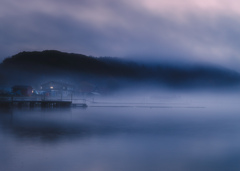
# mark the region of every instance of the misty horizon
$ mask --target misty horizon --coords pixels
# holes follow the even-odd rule
[[[87,82],[96,86],[100,89],[105,89],[113,92],[132,87],[138,84],[138,89],[145,87],[152,87],[156,89],[168,88],[174,90],[211,89],[216,90],[239,89],[240,81],[240,74],[233,70],[222,67],[217,65],[203,64],[198,63],[194,64],[143,62],[126,59],[110,57],[95,57],[78,54],[62,52],[54,50],[48,50],[44,51],[22,52],[5,59],[0,65],[0,73],[2,85],[35,85],[36,88],[45,82],[62,80],[64,82],[69,82],[70,84],[79,85],[83,82]]]
[[[240,141],[240,104],[240,29],[240,2],[233,0],[210,0],[206,1],[196,0],[86,0],[0,0],[0,140],[0,171],[149,171],[240,171]]]

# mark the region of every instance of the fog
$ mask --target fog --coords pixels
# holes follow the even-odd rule
[[[34,169],[49,171],[53,170],[66,171],[84,170],[88,171],[97,170],[112,171],[129,170],[169,170],[176,171],[195,170],[199,171],[212,170],[223,171],[227,169],[236,170],[240,168],[238,160],[240,155],[239,143],[240,123],[239,109],[239,90],[235,89],[229,90],[176,90],[145,86],[140,88],[129,87],[107,95],[86,96],[87,108],[76,107],[66,108],[39,108],[19,107],[0,109],[0,165],[3,170],[13,171],[18,170],[30,171]]]
[[[223,107],[227,107],[229,105],[234,105],[238,103],[240,96],[240,89],[237,87],[220,87],[214,88],[210,87],[206,88],[198,88],[200,87],[195,88],[181,87],[177,88],[167,87],[165,85],[159,86],[135,84],[128,84],[128,86],[112,93],[108,95],[96,95],[92,97],[86,97],[89,99],[95,99],[95,102],[99,101],[99,102],[103,101],[104,102],[123,103],[128,104],[135,103],[148,104],[159,103],[163,103],[170,104],[175,102],[178,103],[189,103],[190,106],[194,103],[199,104],[204,106],[208,105],[210,106],[212,105],[223,104]]]
[[[224,92],[216,92],[204,91],[200,92],[192,91],[171,91],[155,90],[149,91],[141,89],[136,90],[130,89],[106,96],[96,95],[98,96],[85,96],[85,101],[88,107],[84,108],[79,107],[65,108],[33,108],[25,107],[8,109],[2,110],[2,116],[1,124],[2,124],[10,128],[20,136],[42,136],[48,139],[49,134],[60,138],[65,136],[80,137],[99,135],[118,134],[122,132],[127,134],[148,132],[149,133],[158,133],[162,128],[156,123],[159,121],[171,129],[172,125],[167,122],[159,120],[162,117],[179,122],[185,120],[187,122],[205,118],[207,122],[224,117],[225,118],[233,119],[234,117],[238,118],[238,113],[240,109],[238,104],[240,99],[239,95],[240,91]],[[83,99],[73,98],[73,104]],[[27,134],[23,134],[26,130]]]
[[[56,49],[68,52],[83,53],[88,55],[101,56],[116,56],[129,58],[134,56],[140,60],[154,60],[159,61],[164,60],[175,61],[188,60],[210,62],[224,65],[233,68],[238,69],[239,63],[239,37],[238,22],[239,15],[238,2],[222,0],[217,2],[213,0],[204,3],[198,0],[186,0],[180,3],[174,0],[167,1],[150,1],[142,0],[139,2],[135,0],[130,2],[125,0],[121,1],[106,0],[96,1],[97,0],[79,1],[73,0],[60,2],[55,0],[49,1],[43,0],[39,2],[24,0],[24,5],[14,0],[2,0],[0,5],[1,11],[1,24],[0,32],[2,37],[0,50],[1,48],[0,60],[24,50],[34,51],[32,50]]]
[[[51,170],[68,171],[82,170],[86,171],[99,170],[109,171],[156,170],[179,171],[194,170],[198,171],[215,170],[223,171],[229,169],[238,171],[240,167],[238,160],[240,155],[239,140],[240,128],[239,124],[240,120],[239,112],[240,78],[239,73],[225,68],[207,65],[201,66],[154,64],[139,63],[106,58],[94,58],[81,55],[63,53],[55,51],[43,51],[45,52],[21,53],[3,62],[0,67],[1,85],[10,89],[15,85],[26,85],[40,92],[45,90],[45,94],[16,94],[12,91],[2,95],[1,100],[5,98],[32,99],[70,101],[74,104],[87,104],[81,107],[74,105],[69,107],[16,105],[0,108],[0,166],[2,170],[10,171],[21,170],[27,171],[38,170],[53,171]],[[54,85],[72,88],[67,92],[56,88]],[[58,96],[52,92],[60,91]]]

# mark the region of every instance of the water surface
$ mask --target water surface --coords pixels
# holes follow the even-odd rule
[[[219,105],[207,106],[198,104],[190,105],[158,105],[154,104],[149,107],[144,106],[142,107],[134,105],[118,107],[114,106],[104,106],[94,105],[85,109],[80,108],[60,109],[45,109],[37,108],[31,109],[27,108],[17,109],[1,109],[0,120],[0,170],[7,171],[51,171],[55,170],[62,171],[131,171],[135,170],[142,171],[157,171],[161,170],[172,171],[210,171],[240,170],[240,117],[239,112],[240,107],[236,105],[228,106]]]

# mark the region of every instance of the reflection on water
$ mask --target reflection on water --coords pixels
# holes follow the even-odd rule
[[[51,171],[55,170],[64,171],[76,171],[80,170],[89,171],[128,171],[137,170],[141,171],[152,170],[182,171],[191,170],[197,171],[216,170],[220,171],[224,170],[240,170],[240,124],[239,108],[213,108],[209,107],[203,108],[149,108],[127,107],[120,108],[110,107],[90,107],[86,109],[77,108],[67,109],[9,109],[1,110],[0,119],[0,170],[9,171],[22,170],[27,171],[38,170]]]

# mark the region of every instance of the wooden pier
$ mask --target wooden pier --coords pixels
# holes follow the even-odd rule
[[[51,107],[71,107],[72,103],[71,101],[0,101],[0,107],[15,107],[13,106],[22,107],[26,106],[31,107],[40,107],[44,108]]]
[[[6,98],[6,97],[4,98],[0,98],[0,107],[32,107],[30,108],[37,107],[45,108],[60,107],[87,107],[86,103],[75,103],[73,104],[71,100],[53,99],[46,99],[28,98],[22,98],[16,97],[18,98],[10,97]]]

